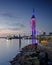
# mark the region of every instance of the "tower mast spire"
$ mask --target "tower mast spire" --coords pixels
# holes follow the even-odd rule
[[[32,12],[31,24],[32,26],[31,25],[32,29],[32,36],[36,37],[36,23],[35,19],[34,8]],[[36,39],[33,39],[32,42],[32,44],[36,44]]]

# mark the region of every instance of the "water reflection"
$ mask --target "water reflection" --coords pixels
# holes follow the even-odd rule
[[[4,39],[0,39],[0,65],[10,65],[9,61],[13,59],[15,57],[19,50],[19,40],[17,39],[10,40]],[[21,48],[29,44],[31,44],[31,40],[26,40],[22,39],[21,42]]]
[[[11,44],[11,40],[8,40],[7,38],[6,43],[6,47],[9,48],[10,48]]]

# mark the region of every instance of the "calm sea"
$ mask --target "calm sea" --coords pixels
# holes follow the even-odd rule
[[[12,65],[8,62],[10,61],[16,56],[19,51],[19,40],[17,39],[10,40],[4,39],[0,39],[0,65]],[[23,47],[29,44],[31,44],[31,40],[23,40],[25,39],[21,40],[21,47]]]

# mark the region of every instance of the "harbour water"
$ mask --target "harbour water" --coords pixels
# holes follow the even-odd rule
[[[11,61],[16,55],[19,51],[19,40],[17,39],[10,40],[4,39],[0,39],[0,65],[10,65],[9,61]],[[29,44],[31,44],[31,40],[26,40],[22,39],[21,42],[21,48]]]

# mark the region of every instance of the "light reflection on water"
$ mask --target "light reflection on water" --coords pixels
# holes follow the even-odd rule
[[[9,61],[12,60],[13,57],[15,57],[19,50],[19,40],[15,39],[11,40],[4,39],[0,39],[0,65],[10,65]],[[22,44],[21,42],[21,48],[29,44],[31,44],[31,40],[23,40],[25,39],[21,40]]]

